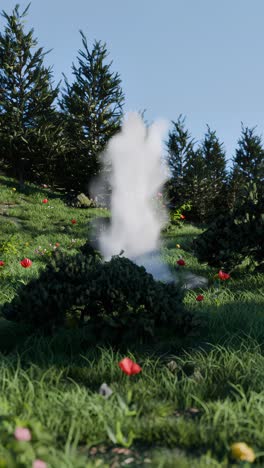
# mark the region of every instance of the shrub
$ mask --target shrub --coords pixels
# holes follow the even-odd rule
[[[39,277],[21,288],[19,293],[11,303],[5,305],[3,309],[4,316],[8,319],[26,323],[41,331],[50,333],[54,327],[63,326],[69,316],[77,321],[77,326],[86,327],[88,332],[94,339],[114,343],[139,340],[144,341],[154,336],[163,329],[168,329],[183,336],[189,333],[194,327],[194,321],[192,315],[185,312],[182,305],[183,291],[173,284],[165,284],[155,281],[151,274],[147,273],[144,267],[139,267],[127,258],[114,257],[108,262],[103,262],[97,254],[87,256],[83,253],[73,257],[64,256],[57,251],[55,257],[47,268]]]
[[[230,269],[242,263],[247,259],[250,264],[254,267],[263,268],[264,258],[264,246],[263,242],[264,222],[264,200],[263,193],[257,190],[256,185],[251,183],[246,186],[242,191],[237,203],[231,214],[219,216],[209,227],[204,233],[194,240],[194,248],[200,262],[206,261],[210,265]]]
[[[183,225],[184,220],[185,218],[185,214],[183,213],[191,211],[192,206],[190,202],[187,202],[177,208],[174,208],[170,210],[169,219],[167,223],[162,230],[162,232],[166,232],[168,231],[175,226],[179,227],[180,229]]]

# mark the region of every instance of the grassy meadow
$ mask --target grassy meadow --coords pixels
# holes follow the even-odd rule
[[[44,460],[49,468],[74,468],[138,466],[191,468],[252,466],[249,462],[232,458],[230,447],[234,442],[245,442],[255,451],[255,466],[264,466],[264,275],[251,273],[239,268],[232,273],[230,280],[220,283],[213,278],[219,271],[198,263],[192,251],[192,240],[203,230],[187,223],[163,235],[162,256],[169,267],[180,275],[186,270],[209,279],[208,289],[188,290],[184,299],[187,310],[194,312],[200,320],[199,333],[185,339],[172,339],[150,346],[124,350],[89,347],[82,329],[64,329],[48,338],[36,335],[28,336],[25,327],[0,318],[0,467],[31,467],[34,459]],[[14,180],[0,176],[0,259],[6,263],[0,269],[0,306],[13,298],[20,285],[37,276],[49,261],[51,252],[57,248],[74,255],[89,237],[91,220],[95,217],[110,215],[105,209],[79,209],[68,207],[60,194],[29,184],[22,192]],[[124,375],[117,364],[124,356],[132,357],[142,368],[142,373],[132,376]],[[28,427],[33,435],[30,442],[15,442],[13,435],[16,426]],[[102,383],[107,383],[113,393],[107,399],[98,392]],[[19,263],[25,256],[32,260],[31,268],[23,269]],[[186,267],[178,267],[176,262],[181,257],[185,259]],[[204,294],[204,301],[195,301],[198,294]],[[48,203],[41,203],[47,197]]]

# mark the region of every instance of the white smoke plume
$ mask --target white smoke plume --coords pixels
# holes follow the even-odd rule
[[[160,246],[160,232],[168,218],[166,207],[158,214],[153,205],[153,200],[161,189],[167,178],[166,167],[162,162],[162,138],[167,128],[167,124],[162,121],[155,122],[147,129],[139,113],[130,113],[125,117],[121,131],[111,139],[102,158],[103,163],[106,168],[110,161],[112,170],[109,174],[109,181],[112,189],[110,209],[112,217],[109,229],[101,233],[99,239],[99,248],[107,261],[113,255],[117,255],[123,250],[124,256],[145,267],[155,278],[169,281],[173,279],[166,265],[162,263],[159,252]],[[102,185],[100,180],[91,188],[94,196]]]

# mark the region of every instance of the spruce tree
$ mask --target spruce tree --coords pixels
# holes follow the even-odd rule
[[[186,201],[185,185],[184,180],[186,169],[189,161],[193,156],[194,149],[193,148],[194,141],[189,132],[185,127],[185,118],[181,114],[176,121],[172,121],[173,128],[169,131],[168,140],[166,143],[168,153],[167,154],[167,161],[169,169],[170,169],[171,177],[166,185],[168,197],[174,205],[180,206],[182,204]]]
[[[214,130],[213,132],[207,124],[207,131],[201,145],[201,151],[204,159],[205,167],[205,175],[207,198],[206,220],[211,221],[227,208],[226,191],[227,170],[226,169],[226,158],[225,153],[222,142],[221,144]]]
[[[192,154],[189,159],[185,169],[184,180],[185,195],[187,200],[191,203],[192,208],[190,216],[191,214],[192,219],[198,222],[205,222],[207,215],[207,188],[206,167],[205,160],[202,153],[201,148],[197,148]]]
[[[236,205],[240,198],[241,193],[247,183],[255,183],[258,191],[262,190],[264,178],[264,150],[262,144],[262,137],[256,134],[256,127],[250,128],[245,126],[241,122],[241,135],[238,141],[238,145],[235,156],[233,160],[233,165],[230,178],[230,183],[229,198],[230,208],[233,209]]]
[[[33,36],[34,30],[26,32],[24,28],[24,21],[30,5],[21,13],[17,4],[9,16],[4,10],[2,14],[6,21],[4,31],[0,33],[0,157],[7,168],[12,168],[15,176],[19,178],[22,186],[25,177],[30,178],[38,176],[48,171],[49,162],[47,156],[52,160],[57,154],[57,148],[53,150],[59,131],[57,125],[54,101],[58,93],[58,87],[52,88],[52,69],[44,66],[44,55],[43,48],[37,48],[38,42]]]
[[[241,184],[248,182],[254,182],[258,184],[264,181],[264,151],[262,141],[262,137],[256,134],[256,127],[251,128],[245,127],[242,122],[241,136],[238,142],[238,147],[236,150],[236,154],[233,160],[233,174],[234,178],[239,179]]]
[[[120,128],[124,98],[121,86],[121,80],[119,74],[111,71],[112,62],[108,63],[106,61],[108,55],[106,44],[95,41],[90,51],[85,35],[80,31],[83,49],[78,51],[77,66],[73,63],[72,68],[74,80],[71,85],[65,76],[65,85],[60,102],[61,108],[66,117],[67,123],[67,134],[71,140],[71,144],[67,159],[67,170],[68,184],[77,190],[81,189],[88,192],[89,182],[99,174],[101,170],[99,156],[108,141]]]
[[[192,216],[196,221],[205,222],[211,221],[221,212],[225,210],[227,206],[226,185],[226,181],[227,175],[225,153],[223,149],[223,145],[216,136],[216,132],[211,130],[207,125],[207,131],[197,150],[192,155],[189,159],[185,170],[184,181],[185,192],[189,200],[192,204]]]

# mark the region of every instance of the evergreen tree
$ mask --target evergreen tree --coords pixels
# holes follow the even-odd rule
[[[219,213],[227,209],[226,184],[227,179],[226,160],[225,152],[223,148],[223,143],[220,142],[216,135],[216,132],[211,130],[207,124],[207,131],[201,145],[201,151],[204,159],[205,167],[205,174],[207,198],[207,202],[206,219],[209,221],[217,217]]]
[[[245,127],[242,122],[241,127],[241,135],[238,141],[238,145],[235,156],[233,160],[233,166],[230,181],[230,202],[231,208],[233,208],[240,196],[241,191],[247,183],[251,182],[255,183],[258,190],[260,191],[264,180],[264,150],[262,144],[262,137],[256,134],[256,127],[251,128]]]
[[[205,161],[200,147],[195,152],[194,150],[188,161],[188,164],[185,169],[184,181],[185,193],[186,199],[190,202],[192,207],[190,215],[194,221],[203,222],[206,220],[207,210],[207,180],[205,176],[206,172],[206,166]]]
[[[216,136],[216,132],[211,130],[207,125],[207,131],[199,147],[189,159],[185,172],[184,181],[185,192],[189,200],[192,204],[192,215],[196,221],[206,222],[215,218],[221,211],[225,210],[227,206],[226,185],[226,181],[227,175],[225,153],[223,149],[223,145]]]
[[[119,74],[111,72],[112,62],[106,64],[107,52],[106,45],[98,41],[94,42],[92,50],[89,50],[87,40],[82,31],[80,31],[83,49],[78,51],[78,66],[72,65],[74,82],[70,85],[65,76],[65,87],[60,102],[61,110],[65,113],[67,121],[67,134],[71,140],[70,150],[67,157],[68,179],[68,184],[76,189],[81,189],[88,191],[89,182],[99,174],[101,168],[99,156],[108,141],[120,128],[124,98]]]
[[[25,177],[30,178],[40,176],[44,172],[40,167],[45,168],[45,173],[49,172],[49,163],[57,154],[57,145],[56,141],[60,130],[57,125],[56,113],[54,106],[54,101],[58,93],[58,87],[52,89],[52,70],[44,66],[44,55],[43,48],[37,48],[37,41],[33,36],[34,30],[32,29],[27,33],[24,29],[24,21],[30,5],[20,14],[18,4],[9,16],[4,10],[2,14],[6,21],[6,25],[3,32],[0,32],[0,158],[7,168],[12,168],[15,176],[19,178],[22,186]],[[50,161],[46,158],[48,153]]]
[[[167,155],[167,162],[171,173],[171,177],[166,185],[168,197],[174,205],[178,205],[179,206],[186,201],[185,185],[184,180],[186,169],[189,161],[193,156],[193,145],[194,143],[189,132],[185,127],[185,119],[180,115],[176,122],[172,121],[173,126],[172,130],[169,131],[168,140],[166,144],[168,152]]]
[[[264,150],[262,144],[262,140],[261,136],[256,135],[255,131],[256,127],[251,128],[245,127],[242,122],[242,133],[240,138],[238,141],[238,146],[235,157],[233,161],[234,165],[233,170],[235,176],[241,176],[241,180],[248,182],[252,181],[257,183],[261,181],[263,183],[264,175]]]

